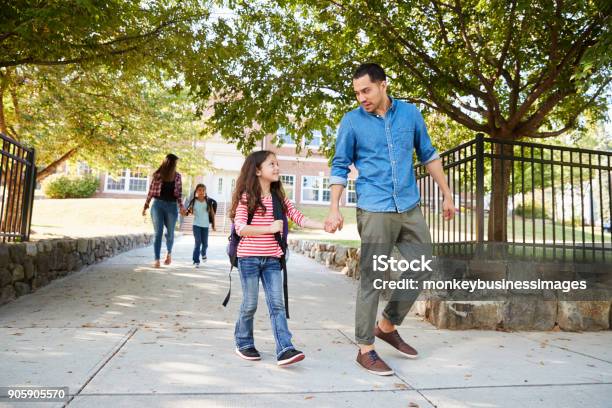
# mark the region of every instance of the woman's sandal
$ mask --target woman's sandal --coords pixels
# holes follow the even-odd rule
[[[160,266],[160,262],[161,261],[157,260],[155,262],[154,260],[153,266],[154,268],[158,268],[162,267]]]
[[[170,265],[171,263],[171,255],[169,254],[167,254],[165,259],[164,262],[165,265]]]

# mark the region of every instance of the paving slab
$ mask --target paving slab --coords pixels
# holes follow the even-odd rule
[[[71,403],[69,407],[82,408],[131,408],[136,407],[159,408],[191,408],[214,407],[251,408],[287,407],[338,408],[350,408],[370,406],[366,401],[377,401],[372,405],[378,405],[381,400],[389,407],[433,408],[433,406],[416,391],[370,391],[366,392],[354,392],[275,394],[233,394],[211,395],[189,395],[179,394],[175,395],[159,394],[154,395],[86,396],[79,396]]]
[[[400,327],[400,333],[405,340],[420,352],[419,358],[412,360],[397,355],[394,349],[380,342],[378,349],[382,358],[393,367],[401,378],[413,387],[420,390],[432,388],[509,386],[590,383],[612,383],[612,364],[600,361],[587,356],[536,342],[516,333],[489,331],[464,331],[428,330],[417,333]]]
[[[255,333],[255,344],[262,354],[262,361],[245,361],[234,353],[233,331],[225,329],[184,329],[179,331],[163,330],[139,330],[113,359],[96,376],[80,394],[197,392],[208,393],[241,393],[256,394],[260,393],[369,391],[407,389],[406,385],[396,377],[374,377],[363,370],[355,363],[356,349],[347,338],[337,330],[293,330],[295,346],[306,353],[306,360],[298,365],[284,368],[276,366],[274,341],[271,330],[260,330]]]
[[[514,408],[518,407],[525,408],[572,408],[577,407],[600,408],[609,408],[612,397],[612,384],[601,384],[599,385],[574,385],[535,387],[466,388],[447,390],[430,390],[422,391],[423,395],[436,406],[442,408],[472,408],[477,407]]]
[[[85,384],[113,355],[128,338],[133,330],[127,329],[65,328],[30,328],[22,329],[0,328],[0,360],[2,364],[0,371],[0,386],[31,387],[68,387],[70,394],[77,393]],[[28,403],[20,402],[16,406],[23,407]],[[53,403],[45,403],[45,407]],[[0,403],[7,403],[0,399]]]
[[[546,345],[581,354],[612,364],[612,348],[610,331],[604,331],[600,332],[584,332],[580,333],[568,332],[520,332],[521,335],[542,345]]]

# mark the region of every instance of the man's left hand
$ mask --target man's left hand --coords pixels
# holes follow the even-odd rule
[[[454,205],[452,196],[448,196],[444,198],[443,203],[443,218],[446,220],[451,220],[454,218],[456,209]]]

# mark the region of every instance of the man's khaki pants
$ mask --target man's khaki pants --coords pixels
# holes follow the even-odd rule
[[[374,271],[373,257],[385,255],[389,258],[395,245],[405,260],[421,259],[422,254],[428,259],[432,259],[431,238],[429,230],[419,205],[403,213],[389,212],[371,212],[357,208],[357,225],[361,240],[360,273],[360,284],[356,300],[356,309],[355,336],[358,344],[369,345],[374,343],[374,337],[373,332],[376,322],[380,291],[374,287],[375,279],[384,279],[384,271]],[[413,271],[409,270],[401,274],[400,279],[412,278],[419,283],[419,289],[412,290],[396,289],[386,306],[382,315],[394,325],[400,325],[418,296],[422,287],[422,281],[431,276],[431,271]]]

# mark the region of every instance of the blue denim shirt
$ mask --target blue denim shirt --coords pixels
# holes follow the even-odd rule
[[[412,104],[390,98],[391,106],[384,116],[366,112],[361,106],[345,114],[340,124],[335,147],[335,155],[332,161],[330,184],[340,184],[346,186],[350,165],[354,163],[358,171],[356,183],[357,207],[370,212],[403,212],[413,208],[421,201],[413,169],[413,150],[421,163],[427,163],[440,157],[432,145],[422,116],[419,110]]]

